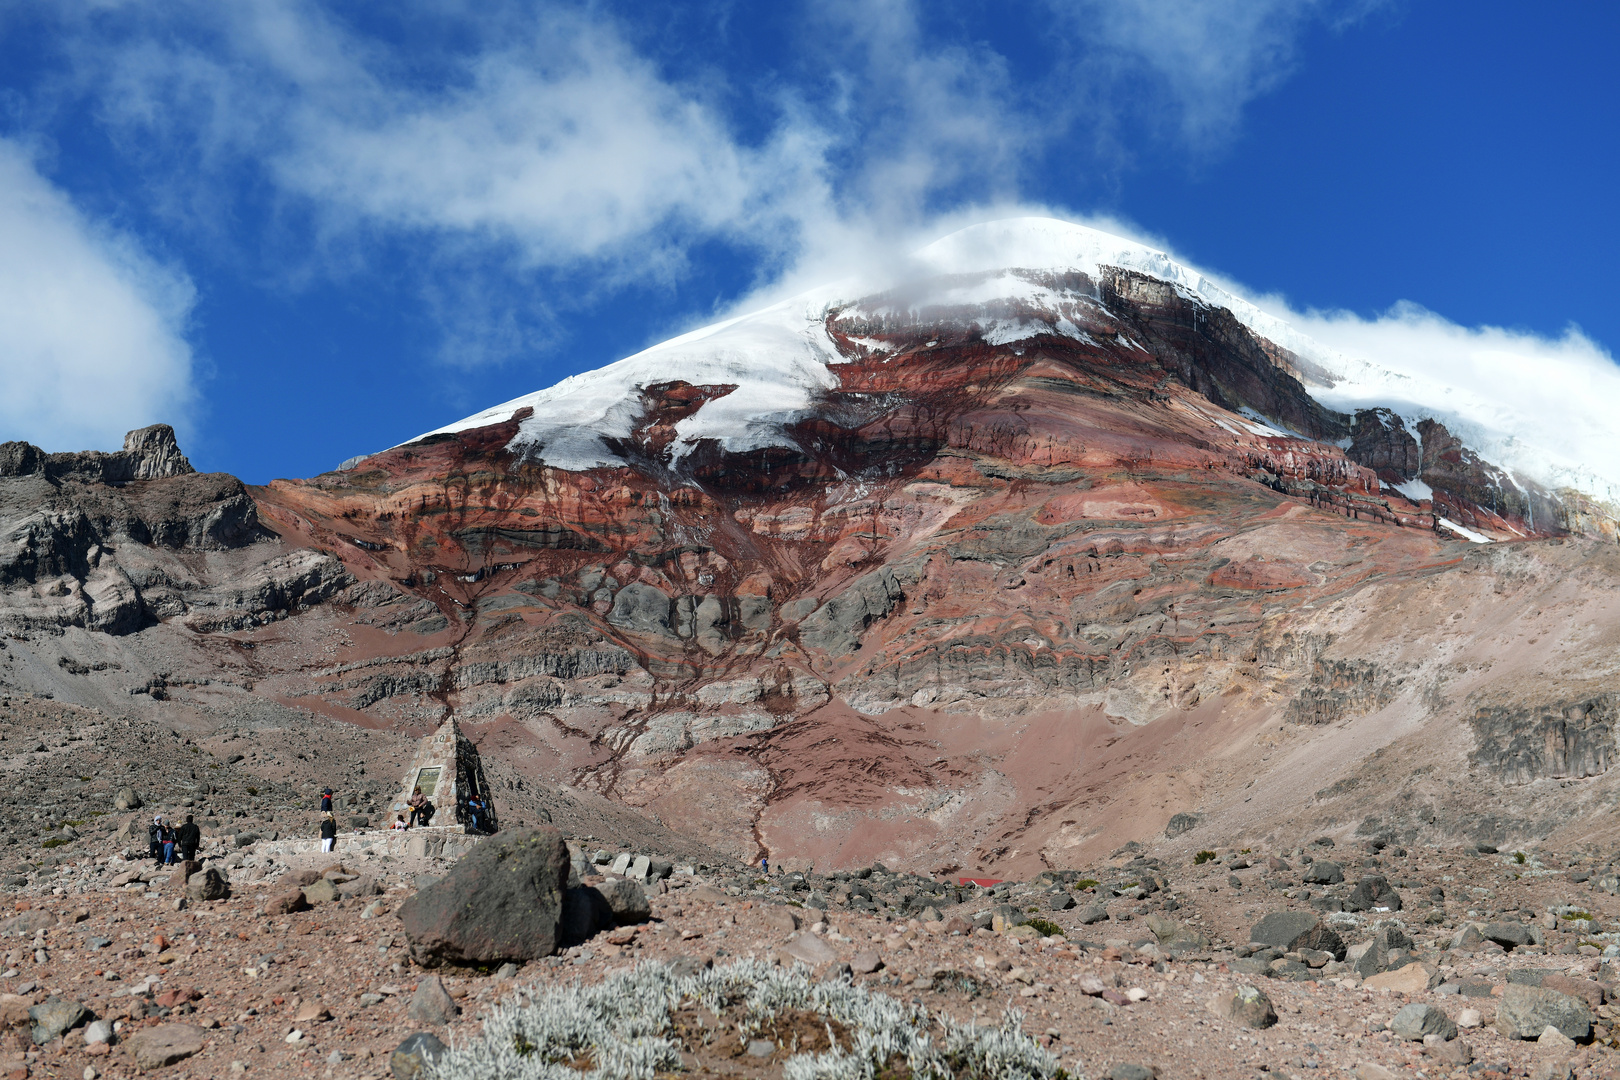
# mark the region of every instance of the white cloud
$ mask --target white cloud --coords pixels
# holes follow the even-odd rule
[[[1301,36],[1314,21],[1338,32],[1357,23],[1388,0],[1046,0],[1059,19],[1059,31],[1076,55],[1070,90],[1101,113],[1101,123],[1117,140],[1119,124],[1161,128],[1198,153],[1218,152],[1239,126],[1244,108],[1285,81],[1295,70]]]
[[[195,296],[189,279],[145,254],[134,239],[91,221],[37,170],[32,154],[14,141],[0,138],[0,385],[0,438],[29,440],[49,450],[118,449],[125,431],[154,422],[184,424],[191,399],[192,355],[182,333]]]
[[[1556,338],[1493,326],[1463,327],[1417,305],[1402,303],[1373,319],[1342,312],[1278,313],[1329,351],[1326,364],[1340,380],[1335,388],[1312,391],[1329,406],[1345,410],[1382,405],[1410,418],[1434,417],[1488,459],[1553,488],[1568,485],[1609,500],[1620,498],[1620,442],[1614,435],[1620,411],[1620,367],[1603,347],[1572,327]]]

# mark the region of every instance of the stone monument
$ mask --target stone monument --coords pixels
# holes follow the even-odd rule
[[[423,739],[403,779],[402,791],[390,807],[390,819],[384,827],[392,824],[392,815],[405,814],[409,820],[407,802],[414,793],[419,792],[436,808],[428,825],[432,827],[460,826],[467,832],[493,833],[499,829],[491,791],[485,776],[477,749],[461,732],[453,715],[433,733]],[[477,828],[468,804],[475,797],[484,805],[477,815]]]

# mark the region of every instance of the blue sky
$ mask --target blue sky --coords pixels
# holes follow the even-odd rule
[[[813,282],[970,221],[1031,209],[1115,224],[1298,311],[1352,313],[1358,348],[1412,352],[1502,326],[1546,355],[1607,356],[1620,341],[1616,280],[1620,9],[1602,4],[1423,3],[1418,0],[1031,0],[996,3],[821,2],[320,4],[311,0],[145,3],[0,0],[0,404],[0,434],[57,449],[114,448],[126,427],[173,421],[194,464],[256,481],[312,474],[626,354],[761,296]],[[1406,301],[1430,312],[1418,337]]]

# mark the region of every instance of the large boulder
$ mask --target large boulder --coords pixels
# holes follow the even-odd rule
[[[113,798],[114,809],[118,811],[126,811],[138,809],[144,806],[144,802],[141,797],[132,787],[124,786],[118,789]]]
[[[1315,913],[1298,911],[1276,911],[1264,916],[1250,931],[1250,941],[1290,951],[1311,949],[1332,954],[1335,959],[1343,959],[1345,952],[1344,942],[1336,932],[1322,924]]]
[[[552,954],[557,948],[569,862],[568,848],[559,830],[544,826],[503,834],[476,845],[443,879],[411,896],[398,910],[413,958],[426,967],[443,963],[489,965],[510,961],[521,963]]]
[[[1592,1015],[1584,1001],[1550,989],[1508,982],[1498,1005],[1496,1027],[1506,1037],[1516,1039],[1538,1039],[1546,1027],[1553,1026],[1569,1039],[1584,1040],[1591,1035]]]

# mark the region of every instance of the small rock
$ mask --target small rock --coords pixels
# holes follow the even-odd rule
[[[410,1003],[407,1015],[412,1019],[435,1025],[445,1025],[459,1013],[459,1008],[437,976],[427,976],[420,981]]]
[[[1108,919],[1109,915],[1106,907],[1100,903],[1093,903],[1080,910],[1076,920],[1083,925],[1091,925]]]
[[[1363,981],[1363,988],[1371,990],[1382,990],[1412,995],[1424,993],[1437,983],[1439,974],[1422,963],[1411,963],[1397,969],[1372,976]]]
[[[1444,1064],[1456,1066],[1470,1064],[1473,1059],[1471,1047],[1467,1042],[1461,1039],[1456,1039],[1449,1042],[1437,1035],[1431,1035],[1424,1038],[1425,1054],[1434,1058]]]
[[[1323,859],[1317,859],[1308,867],[1303,876],[1303,881],[1308,884],[1338,884],[1344,882],[1342,867],[1337,863]]]
[[[1555,1026],[1549,1024],[1541,1033],[1536,1040],[1538,1053],[1550,1052],[1554,1053],[1571,1054],[1576,1050],[1577,1044]]]
[[[294,1022],[303,1025],[307,1025],[329,1021],[331,1017],[331,1013],[317,1002],[306,1002],[299,1008],[294,1017]]]
[[[850,964],[852,971],[858,974],[868,974],[878,971],[884,966],[883,961],[878,953],[872,950],[863,950],[855,955]]]
[[[510,962],[501,965],[495,973],[494,977],[497,982],[509,980],[515,976],[519,970],[518,966]]]
[[[229,881],[219,869],[214,867],[208,867],[190,875],[186,880],[185,885],[186,898],[196,902],[215,901],[227,898],[230,892]]]
[[[1361,912],[1382,908],[1387,908],[1392,911],[1399,911],[1402,907],[1402,899],[1382,875],[1366,875],[1361,878],[1354,889],[1343,901],[1345,911]]]
[[[331,880],[323,878],[311,884],[305,886],[301,890],[307,904],[314,905],[333,902],[338,899],[338,888]]]
[[[1231,994],[1218,994],[1211,998],[1207,1006],[1210,1012],[1222,1019],[1256,1029],[1265,1029],[1277,1023],[1277,1015],[1268,996],[1253,986],[1241,985]]]
[[[1354,1074],[1356,1080],[1400,1080],[1398,1074],[1383,1066],[1370,1062],[1363,1062],[1356,1066]]]
[[[107,1044],[113,1041],[114,1033],[112,1025],[108,1020],[95,1020],[86,1026],[84,1034],[84,1040],[87,1045]]]
[[[1473,1008],[1465,1008],[1459,1012],[1456,1021],[1459,1028],[1468,1029],[1481,1027],[1483,1023],[1483,1016],[1481,1010]]]
[[[1109,1080],[1156,1080],[1157,1076],[1156,1070],[1152,1067],[1133,1063],[1118,1063],[1108,1073]]]
[[[836,960],[836,952],[819,937],[805,934],[788,943],[783,951],[789,956],[803,962],[812,967],[817,967]]]
[[[606,901],[615,922],[622,924],[647,922],[651,916],[650,902],[642,886],[633,881],[623,878],[610,880],[596,888]]]
[[[775,1041],[760,1039],[750,1041],[747,1045],[747,1053],[751,1056],[761,1058],[770,1057],[776,1050]]]
[[[1530,929],[1523,924],[1515,921],[1501,921],[1485,924],[1479,931],[1485,939],[1495,942],[1508,950],[1529,944],[1533,938]]]
[[[59,1037],[87,1019],[90,1015],[83,1003],[62,1000],[53,996],[43,1003],[28,1008],[28,1016],[32,1024],[32,1039],[35,1045],[41,1045]]]
[[[309,910],[309,905],[302,890],[294,890],[270,898],[265,904],[264,911],[267,915],[282,915]]]
[[[792,908],[784,905],[768,905],[762,907],[761,914],[767,926],[784,934],[795,932],[800,928],[801,922],[799,917]]]
[[[1429,1004],[1413,1002],[1400,1009],[1389,1023],[1390,1030],[1398,1037],[1411,1041],[1424,1041],[1427,1036],[1437,1035],[1443,1040],[1454,1039],[1457,1034],[1457,1026],[1443,1011]]]
[[[200,1052],[204,1048],[206,1033],[201,1027],[187,1024],[164,1024],[157,1027],[142,1029],[128,1040],[128,1047],[139,1070],[147,1071],[166,1067]]]

